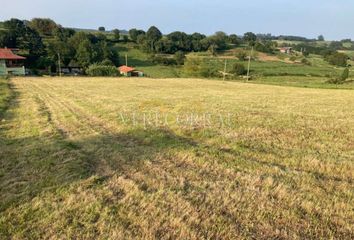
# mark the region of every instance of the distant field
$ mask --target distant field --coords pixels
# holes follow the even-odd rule
[[[354,89],[354,81],[350,80],[343,84],[335,85],[337,84],[330,84],[328,83],[328,79],[323,77],[313,77],[291,76],[269,76],[267,77],[255,77],[249,82],[252,83],[269,84],[273,85],[286,86],[298,87],[311,88],[315,88],[338,89]]]
[[[116,44],[116,48],[120,55],[120,60],[121,64],[126,64],[125,56],[127,55],[128,59],[128,65],[135,67],[140,70],[144,72],[148,77],[161,78],[175,78],[181,76],[181,71],[180,67],[174,66],[163,66],[152,63],[147,53],[145,53],[136,47],[137,44],[129,43],[127,44]]]
[[[0,123],[0,239],[354,239],[354,234],[354,126],[354,90],[310,89],[192,79],[81,78],[15,78],[11,80],[16,97]],[[190,116],[190,122],[176,116]],[[212,121],[202,121],[211,116]]]
[[[251,75],[255,78],[257,82],[261,82],[267,84],[287,85],[304,87],[337,88],[353,88],[353,83],[340,86],[326,84],[326,81],[331,77],[339,76],[342,72],[344,68],[338,68],[331,65],[324,61],[322,57],[315,55],[311,55],[308,59],[311,64],[310,66],[299,63],[294,63],[289,60],[290,55],[267,55],[263,53],[259,53],[255,52],[255,56],[256,60],[251,62]],[[127,53],[128,59],[128,65],[133,66],[145,72],[148,77],[157,78],[164,78],[195,77],[184,71],[183,67],[175,66],[163,66],[152,63],[148,54],[142,51],[133,43],[120,43],[115,46],[120,55],[120,60],[121,64],[125,64],[125,56]],[[248,61],[239,61],[236,57],[235,51],[240,50],[239,48],[219,53],[215,58],[208,52],[191,53],[186,56],[189,58],[199,58],[207,62],[211,71],[216,72],[223,70],[225,61],[227,59],[227,72],[231,71],[233,64],[238,63],[242,64],[246,67]],[[293,81],[267,81],[272,77],[276,78],[285,76],[285,79],[292,77],[297,80],[295,85]],[[222,78],[221,74],[216,74],[214,78]],[[349,78],[354,78],[352,71]],[[297,61],[301,61],[301,57],[297,57]],[[313,82],[314,78],[317,82]]]

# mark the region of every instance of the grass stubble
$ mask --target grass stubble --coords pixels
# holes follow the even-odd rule
[[[0,239],[29,239],[251,239],[354,239],[354,190],[353,186],[354,168],[354,92],[349,90],[309,89],[189,79],[172,79],[56,78],[15,78],[10,81],[16,96],[0,125]],[[202,126],[184,127],[172,124],[167,127],[143,127],[124,124],[119,120],[119,112],[157,112],[174,114],[184,112],[220,114],[231,113],[234,119],[232,126],[206,128]]]

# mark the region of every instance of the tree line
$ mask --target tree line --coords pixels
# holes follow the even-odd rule
[[[36,18],[29,21],[25,21],[17,19],[12,19],[4,22],[3,25],[4,30],[0,31],[0,47],[17,48],[21,50],[21,54],[27,58],[25,63],[26,67],[33,69],[45,69],[56,73],[59,60],[63,66],[69,66],[86,68],[90,65],[96,63],[115,65],[119,65],[119,57],[118,52],[114,49],[112,41],[108,41],[104,34],[95,34],[75,31],[69,28],[64,28],[50,19],[42,19]]]
[[[158,64],[167,65],[176,64],[181,66],[184,62],[186,53],[193,52],[203,52],[208,51],[214,55],[221,51],[240,46],[252,46],[257,51],[271,54],[275,53],[278,46],[274,39],[295,40],[301,40],[302,43],[291,45],[295,50],[300,51],[306,56],[310,54],[320,54],[331,64],[345,67],[348,57],[344,54],[338,52],[346,41],[351,41],[350,39],[334,42],[329,45],[318,46],[309,39],[293,36],[281,36],[275,37],[270,34],[255,34],[249,31],[242,36],[234,34],[229,35],[223,32],[217,32],[210,36],[199,33],[188,34],[180,31],[176,31],[165,35],[155,26],[150,27],[146,32],[140,29],[131,29],[127,34],[123,34],[117,29],[107,32],[104,27],[99,27],[97,32],[76,31],[72,29],[63,27],[50,19],[35,18],[30,21],[15,19],[5,21],[0,32],[0,47],[17,48],[21,49],[21,54],[26,57],[26,67],[33,69],[45,69],[50,72],[57,72],[59,63],[65,67],[79,67],[86,70],[92,65],[96,67],[101,66],[119,66],[119,53],[115,47],[117,42],[134,42],[143,51],[149,53],[153,62]],[[240,50],[238,58],[244,60],[247,56]],[[317,41],[323,41],[325,37],[319,36]],[[163,54],[174,55],[174,57],[164,57]],[[105,69],[104,72],[109,72],[113,69]]]

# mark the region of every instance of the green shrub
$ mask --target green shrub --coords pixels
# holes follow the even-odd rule
[[[345,68],[341,76],[341,80],[344,81],[348,79],[349,75],[349,68]]]
[[[310,67],[311,63],[308,59],[304,58],[301,60],[301,63],[305,65],[309,65]]]
[[[171,65],[177,65],[176,59],[174,58],[167,57],[163,56],[157,56],[153,55],[155,56],[151,56],[151,59],[153,63],[160,65],[170,66]]]
[[[8,79],[10,79],[6,76],[2,77],[0,77],[0,120],[8,106],[11,95],[11,91],[9,85]]]
[[[185,58],[185,54],[181,51],[177,51],[174,55],[174,59],[178,65],[183,65],[186,57]]]
[[[109,66],[114,66],[114,64],[111,60],[107,59],[103,60],[100,64],[100,65]]]
[[[214,62],[207,61],[203,59],[199,58],[187,58],[184,65],[184,73],[188,76],[195,77],[199,77],[210,78],[219,77],[220,75],[218,71],[219,70],[217,64]]]
[[[297,60],[296,56],[291,56],[289,60],[294,62],[295,61]]]
[[[246,74],[247,70],[246,72],[246,69],[244,65],[239,63],[235,63],[232,68],[231,72],[236,75],[238,76]]]
[[[332,79],[328,80],[328,83],[335,84],[342,84],[348,79],[349,75],[349,68],[345,68],[341,76],[334,78],[330,78]]]
[[[347,67],[348,57],[347,55],[343,53],[336,52],[325,56],[325,60],[331,64],[332,65],[344,67]]]
[[[236,56],[240,61],[244,61],[248,58],[248,54],[243,50],[239,50],[241,51],[237,51],[235,55],[236,55]]]
[[[114,66],[109,66],[98,64],[91,64],[86,71],[86,73],[90,76],[118,76],[118,69]]]

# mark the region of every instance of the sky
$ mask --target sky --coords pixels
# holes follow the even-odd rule
[[[229,0],[218,1],[214,0],[133,0],[127,1],[117,0],[0,0],[0,21],[15,18],[30,20],[35,17],[51,18],[63,26],[70,27],[97,29],[100,25],[109,29],[126,29],[137,28],[147,30],[150,26],[155,25],[165,34],[175,31],[183,31],[188,33],[199,32],[209,35],[217,31],[223,31],[229,34],[233,33],[240,34],[251,31],[257,33],[271,33],[275,35],[293,35],[314,38],[321,34],[328,40],[338,40],[346,38],[354,38],[354,0],[253,0],[249,1]]]

